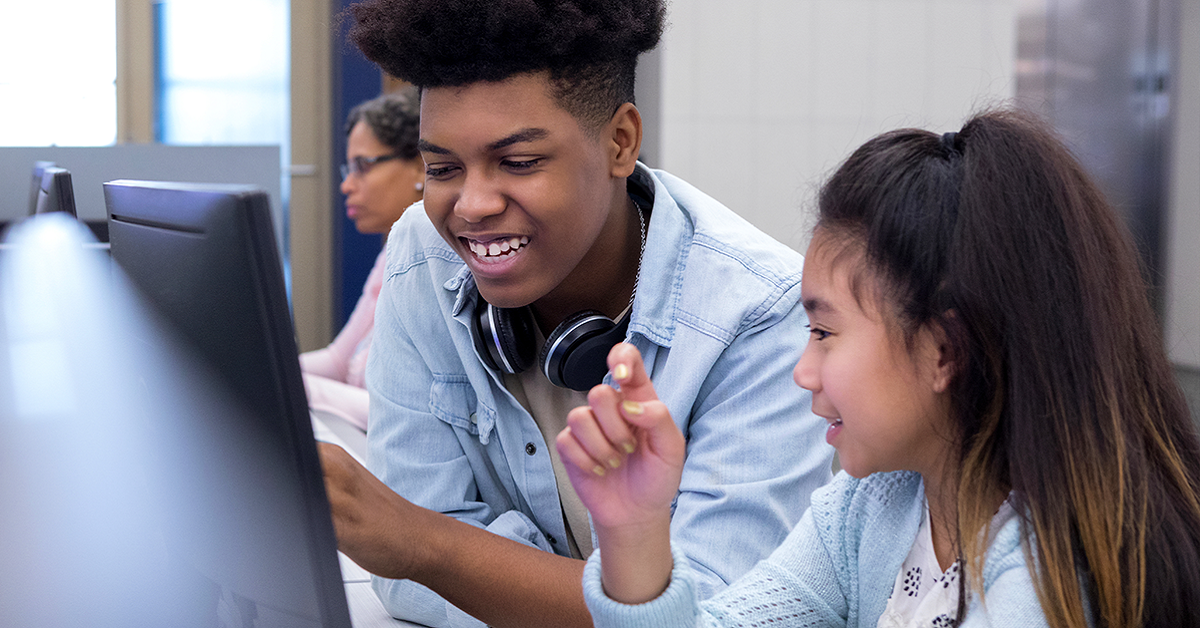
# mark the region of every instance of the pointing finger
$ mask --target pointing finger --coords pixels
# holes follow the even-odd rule
[[[626,343],[619,343],[612,348],[608,356],[608,364],[615,383],[619,385],[623,398],[629,400],[639,402],[653,401],[658,399],[652,383],[645,369],[640,352],[633,345]]]

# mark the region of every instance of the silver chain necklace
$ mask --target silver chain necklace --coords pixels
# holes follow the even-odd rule
[[[634,203],[637,210],[639,221],[640,249],[637,270],[635,276],[635,284],[630,298],[629,307],[632,307],[633,302],[637,292],[640,279],[641,264],[645,249],[647,233],[643,210],[641,204],[631,198]]]

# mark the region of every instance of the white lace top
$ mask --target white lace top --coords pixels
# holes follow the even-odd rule
[[[930,518],[926,502],[920,528],[913,545],[896,578],[892,593],[883,612],[877,623],[877,628],[949,628],[958,625],[957,616],[960,588],[960,564],[957,560],[942,572],[936,557],[932,542]],[[1006,499],[993,518],[990,529],[993,534],[1015,513]]]

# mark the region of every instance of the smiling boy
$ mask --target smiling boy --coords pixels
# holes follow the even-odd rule
[[[591,625],[580,586],[583,564],[593,545],[592,526],[552,444],[571,408],[588,403],[587,390],[606,376],[606,349],[619,340],[637,347],[661,399],[689,441],[682,482],[671,512],[672,534],[700,575],[702,596],[714,594],[778,546],[807,506],[809,492],[828,481],[831,451],[821,444],[826,424],[810,412],[811,398],[791,383],[790,371],[807,338],[800,298],[801,258],[689,184],[637,162],[643,127],[632,96],[637,55],[656,46],[663,27],[663,2],[372,0],[355,5],[352,38],[371,60],[422,89],[420,149],[426,165],[424,211],[407,211],[388,237],[387,263],[367,377],[371,408],[367,470],[334,446],[321,447],[340,549],[374,574],[375,591],[393,616],[429,625],[558,626]],[[574,324],[596,326],[596,337],[576,334]]]

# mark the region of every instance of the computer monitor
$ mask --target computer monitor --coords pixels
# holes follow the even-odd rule
[[[112,259],[179,338],[180,349],[194,354],[240,409],[231,412],[218,393],[179,400],[180,416],[162,416],[161,421],[178,423],[161,442],[161,457],[172,466],[182,498],[214,505],[206,522],[181,522],[190,532],[167,538],[177,557],[214,589],[214,605],[226,626],[350,626],[350,621],[332,523],[297,356],[297,348],[265,191],[250,187],[119,180],[104,184]],[[148,344],[161,342],[152,336],[135,342]]]
[[[62,168],[51,166],[44,169],[38,192],[34,214],[40,214],[58,211],[64,212],[73,217],[77,216],[70,171]]]
[[[32,171],[32,177],[28,205],[28,215],[33,215],[36,213],[38,197],[40,193],[43,174],[46,168],[56,166],[56,163],[52,161],[42,161],[40,160],[35,162]]]

